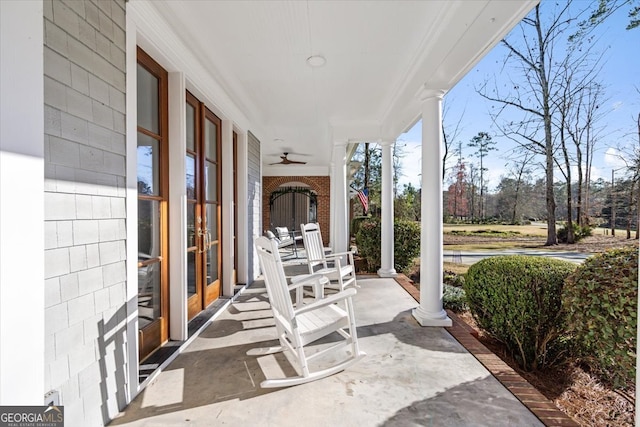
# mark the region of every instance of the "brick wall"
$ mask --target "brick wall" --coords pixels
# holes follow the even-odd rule
[[[326,176],[313,176],[309,177],[297,176],[265,176],[263,179],[263,199],[262,204],[263,220],[263,224],[271,224],[270,217],[269,200],[271,193],[277,189],[282,185],[291,182],[300,182],[309,186],[317,195],[317,218],[321,231],[324,245],[327,246],[330,244],[329,238],[330,234],[330,177]]]
[[[125,0],[76,1],[44,0],[45,183],[45,348],[45,391],[58,390],[68,426],[103,426],[125,404],[125,321],[126,317],[125,266]]]

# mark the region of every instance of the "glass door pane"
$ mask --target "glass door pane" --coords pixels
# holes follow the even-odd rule
[[[159,98],[159,79],[139,63],[137,66],[137,114],[138,126],[156,134],[160,134]]]
[[[138,284],[139,288],[138,295],[138,312],[139,328],[142,329],[161,317],[161,280],[160,263],[157,262],[152,264],[146,265],[138,268]]]
[[[167,104],[167,73],[139,47],[137,51],[138,60],[136,85],[137,89],[137,166],[138,208],[138,306],[139,336],[139,357],[141,361],[168,340],[168,291],[167,268],[168,243],[167,206],[168,182],[163,174],[167,165]]]
[[[218,129],[217,125],[208,118],[206,119],[205,134],[205,153],[207,159],[214,162],[218,160],[217,152],[218,134]]]
[[[137,144],[137,171],[138,193],[148,195],[160,195],[160,169],[159,165],[160,159],[160,142],[156,139],[138,131]]]
[[[186,96],[186,156],[185,160],[186,174],[187,220],[187,286],[187,316],[189,320],[196,316],[203,309],[202,268],[203,245],[204,241],[201,213],[201,169],[199,165],[202,151],[201,142],[198,137],[202,134],[198,128],[200,122],[201,110],[200,103],[187,91]]]

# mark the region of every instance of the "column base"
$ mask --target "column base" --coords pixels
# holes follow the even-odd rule
[[[378,276],[382,278],[392,278],[397,276],[398,275],[395,269],[391,268],[392,269],[384,269],[380,268],[377,272]]]
[[[443,310],[439,313],[429,313],[425,311],[422,307],[416,307],[412,312],[413,316],[421,326],[436,327],[452,327],[452,320],[448,317],[447,312]]]

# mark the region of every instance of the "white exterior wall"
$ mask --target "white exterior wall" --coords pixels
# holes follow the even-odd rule
[[[125,156],[125,1],[83,1],[65,2],[44,0],[44,42],[45,234],[45,390],[60,391],[60,404],[65,405],[65,418],[68,426],[99,426],[109,422],[126,403],[126,348],[125,327],[126,313]]]
[[[260,273],[258,257],[253,244],[253,239],[255,235],[259,236],[263,234],[262,215],[262,190],[261,167],[261,159],[260,142],[254,135],[250,133],[248,139],[248,188],[247,201],[249,222],[248,223],[249,231],[247,236],[249,240],[248,253],[248,279],[247,283],[251,283],[257,278]]]
[[[43,106],[43,30],[42,23],[43,1],[0,1],[0,141],[0,405],[43,405],[45,391],[44,356],[44,216],[43,197],[44,181]]]
[[[0,143],[1,178],[0,251],[0,404],[42,404],[45,392],[56,391],[68,426],[104,426],[138,393],[137,362],[136,262],[127,264],[128,255],[135,259],[137,243],[136,187],[128,189],[127,183],[135,182],[135,151],[127,150],[135,145],[135,110],[128,118],[126,109],[135,106],[135,74],[127,73],[127,61],[135,57],[135,47],[143,38],[137,25],[152,26],[147,19],[130,13],[132,7],[123,0],[103,1],[86,0],[76,1],[2,1],[2,139]],[[182,93],[186,83],[221,117],[228,129],[235,128],[239,135],[239,215],[249,225],[240,232],[240,281],[251,283],[259,273],[252,238],[262,231],[261,149],[259,140],[249,132],[249,121],[224,97],[217,106],[217,93],[194,65],[157,56],[173,77],[179,76]],[[161,38],[147,38],[162,45],[167,39],[165,32]],[[179,335],[173,327],[183,330],[184,323],[172,324],[172,335]],[[18,203],[29,195],[29,209]],[[24,283],[29,283],[27,299]]]

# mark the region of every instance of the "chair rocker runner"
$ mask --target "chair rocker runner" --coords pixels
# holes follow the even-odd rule
[[[353,257],[353,252],[333,253],[327,255],[325,252],[321,234],[319,224],[315,223],[301,224],[300,226],[307,256],[307,262],[310,274],[321,274],[327,276],[329,280],[337,282],[340,291],[349,286],[357,287],[355,267]],[[345,257],[346,263],[342,262]],[[334,265],[329,265],[330,261]]]
[[[326,377],[342,371],[366,355],[359,350],[352,299],[357,289],[351,288],[321,299],[317,293],[314,301],[304,305],[299,303],[294,307],[290,293],[290,289],[311,284],[320,292],[322,287],[322,276],[317,274],[304,276],[294,281],[291,285],[287,284],[276,241],[263,237],[255,237],[255,243],[274,319],[280,346],[269,348],[259,348],[248,351],[247,355],[260,356],[279,352],[283,352],[299,376],[264,380],[260,385],[264,388],[294,386]],[[310,365],[311,361],[330,352],[337,352],[346,348],[349,354],[345,359],[323,369],[314,370]],[[344,339],[319,351],[309,351],[307,345],[335,332]]]

